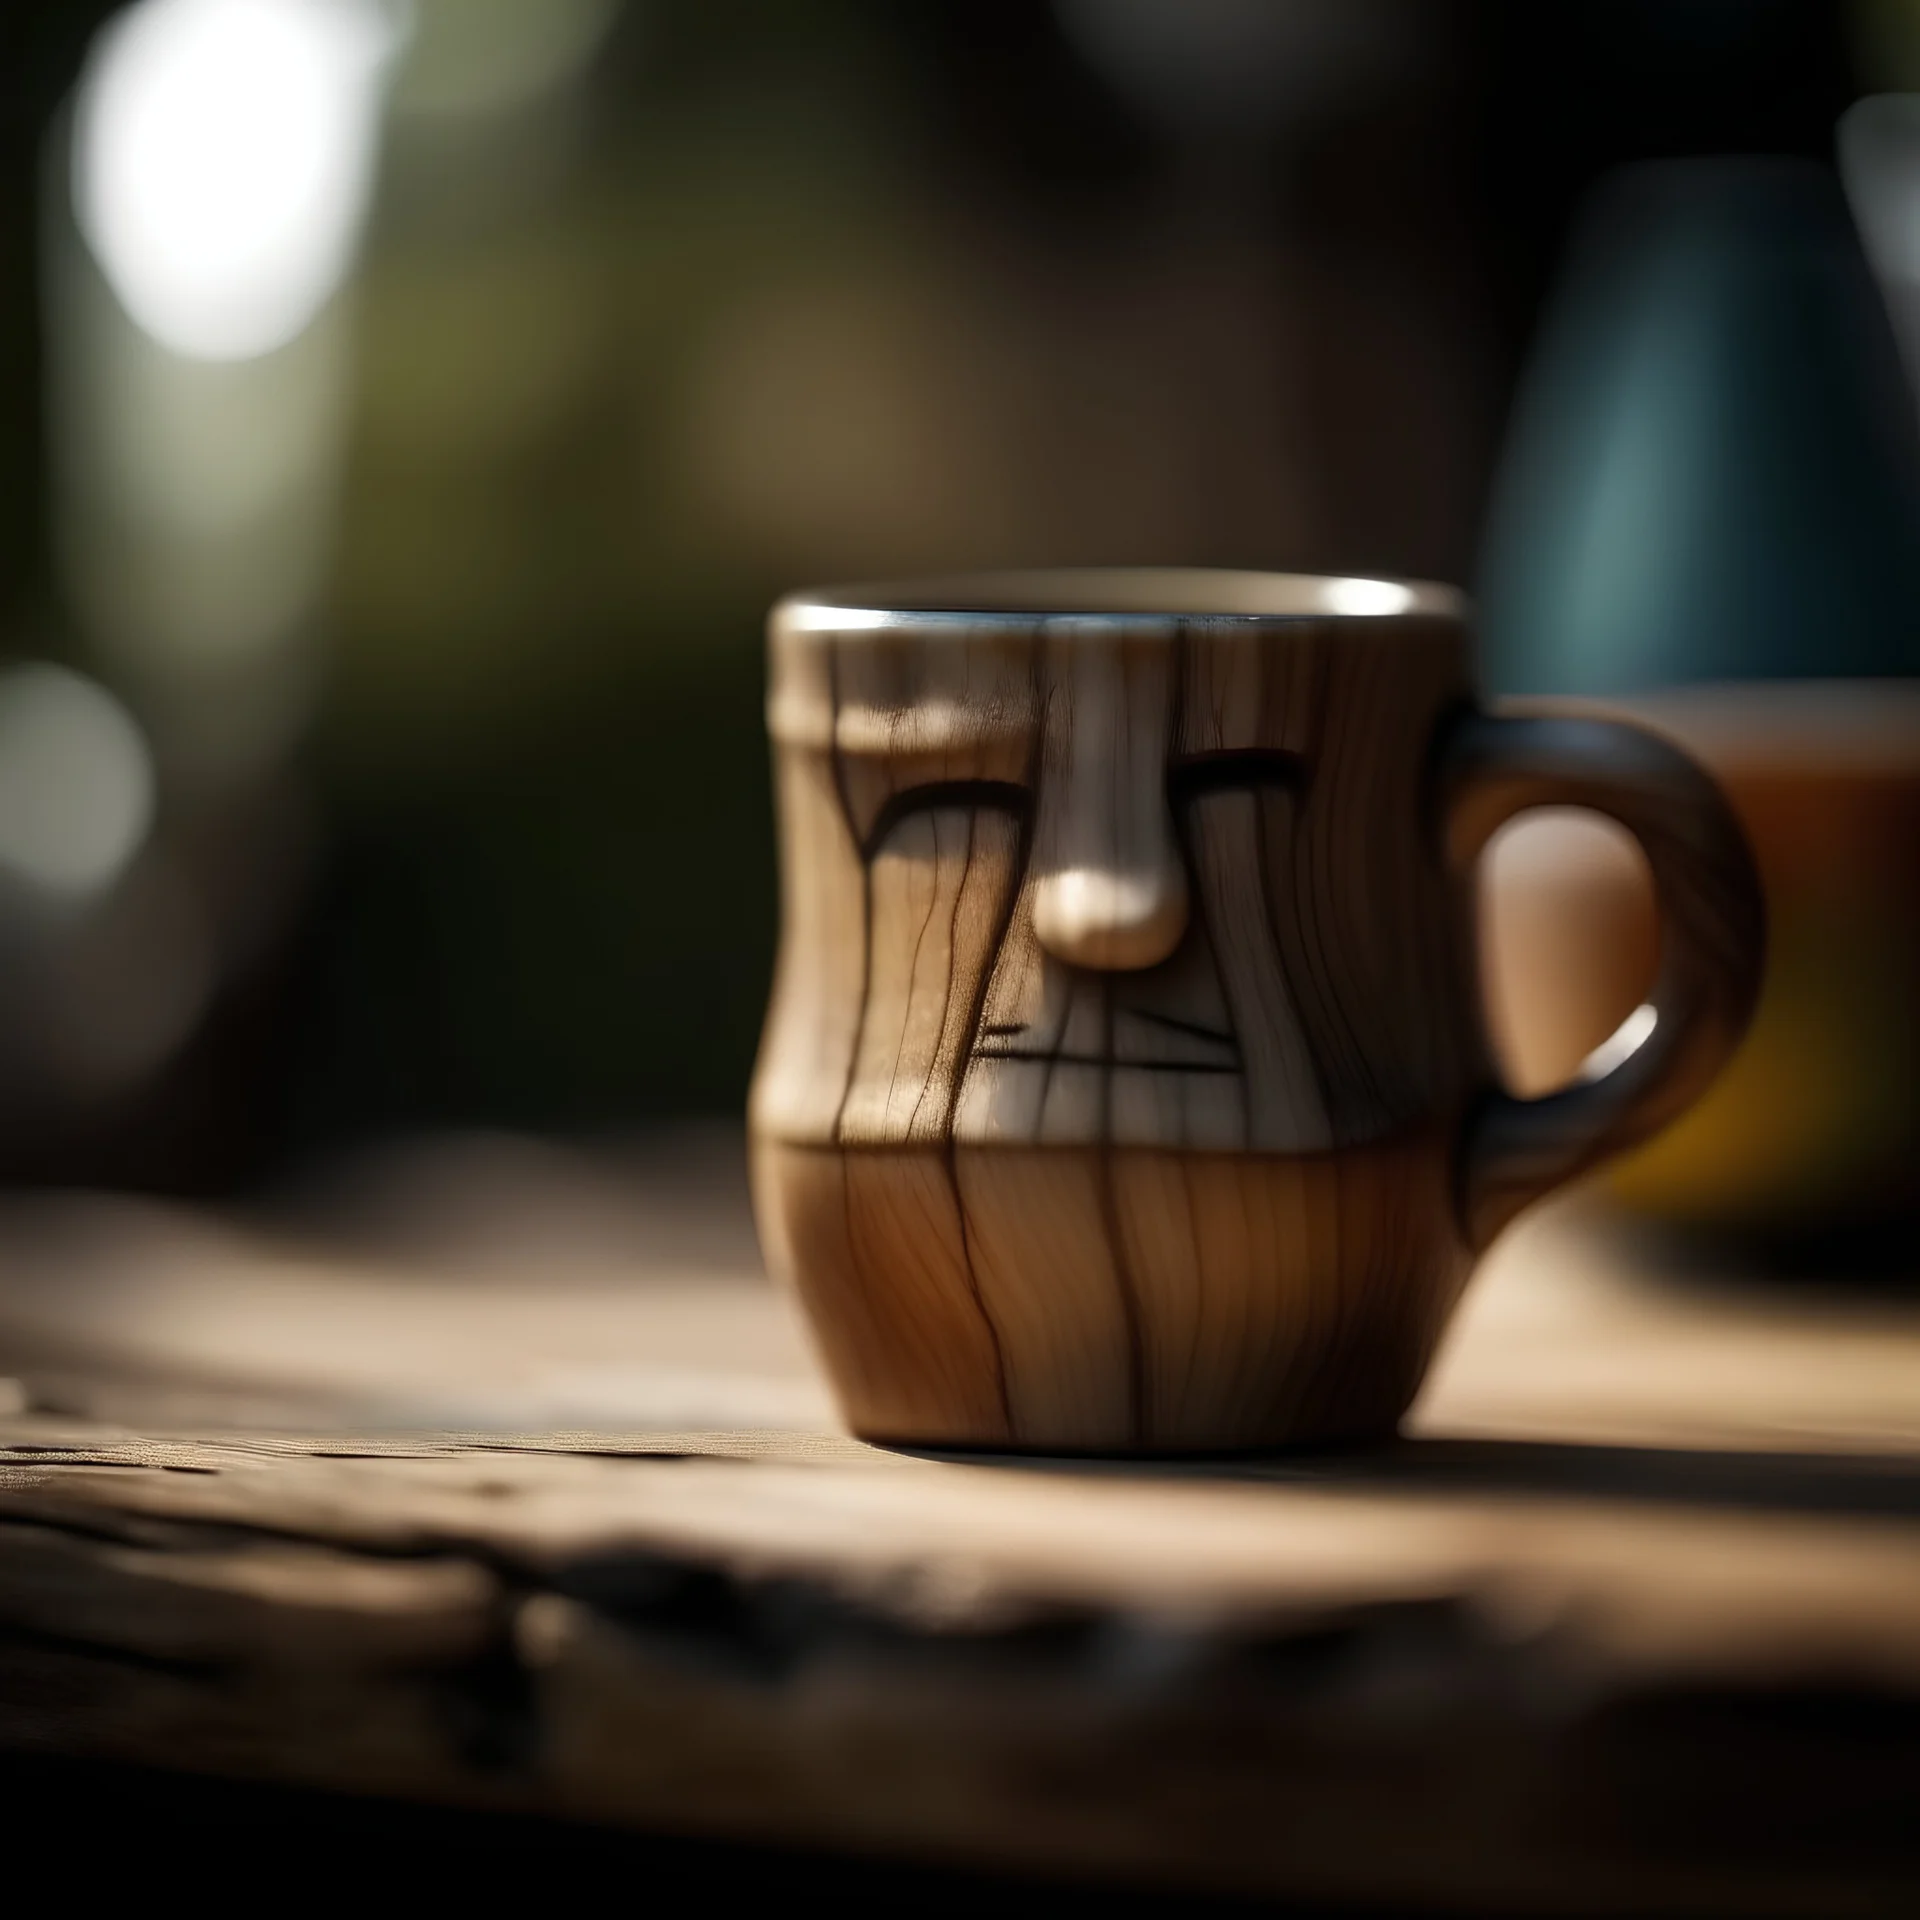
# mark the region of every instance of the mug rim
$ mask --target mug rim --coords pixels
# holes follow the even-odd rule
[[[1194,567],[1077,567],[994,571],[804,589],[784,595],[773,607],[769,622],[775,632],[847,635],[966,623],[973,625],[1223,620],[1266,626],[1305,621],[1419,619],[1465,623],[1470,607],[1464,592],[1443,583],[1381,575],[1316,574]]]

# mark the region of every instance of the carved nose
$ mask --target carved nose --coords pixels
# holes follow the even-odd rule
[[[1184,873],[1177,864],[1167,863],[1125,871],[1099,866],[1069,866],[1043,875],[1036,889],[1033,924],[1036,938],[1045,950],[1064,963],[1083,968],[1114,971],[1142,970],[1165,962],[1179,946],[1187,925],[1188,905]]]
[[[1113,971],[1145,970],[1169,959],[1185,935],[1189,892],[1167,801],[1166,778],[1174,659],[1169,635],[1157,631],[1128,637],[1078,631],[1076,622],[1062,621],[1047,654],[1055,680],[1047,709],[1047,758],[1036,794],[1034,936],[1051,957],[1072,967]]]

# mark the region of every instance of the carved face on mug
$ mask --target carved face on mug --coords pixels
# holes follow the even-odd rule
[[[771,701],[788,881],[781,973],[755,1091],[755,1126],[770,1138],[847,1147],[1053,1145],[1296,1154],[1383,1138],[1465,1095],[1486,1074],[1474,1015],[1468,906],[1432,838],[1424,746],[1468,682],[1454,630],[1436,622],[1430,646],[1380,645],[1363,621],[1026,617],[929,613],[870,630],[810,607],[806,623],[775,624]]]

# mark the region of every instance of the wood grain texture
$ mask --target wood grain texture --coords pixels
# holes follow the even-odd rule
[[[973,1146],[851,1153],[765,1141],[756,1148],[756,1182],[771,1253],[797,1286],[851,1427],[870,1438],[1074,1450],[1107,1449],[1118,1434],[1144,1450],[1216,1449],[1390,1430],[1411,1401],[1470,1264],[1457,1233],[1444,1149],[1419,1135],[1345,1153],[1287,1156],[1092,1148],[1019,1151]]]
[[[1446,847],[1444,813],[1488,818],[1493,762],[1477,749],[1466,631],[1442,590],[1409,590],[1395,615],[1341,615],[1335,585],[1279,575],[1005,581],[988,594],[784,602],[772,620],[769,716],[778,768],[785,901],[781,954],[751,1105],[761,1226],[774,1268],[797,1286],[856,1432],[953,1444],[1169,1449],[1262,1445],[1389,1429],[1409,1402],[1465,1274],[1467,1257],[1519,1204],[1689,1099],[1737,1035],[1756,954],[1740,911],[1750,891],[1705,782],[1641,781],[1634,747],[1614,742],[1620,780],[1570,760],[1561,796],[1628,816],[1670,879],[1673,954],[1662,1038],[1639,1066],[1577,1104],[1500,1105],[1478,1005],[1470,871]],[[1510,1117],[1535,1158],[1488,1145]],[[1521,805],[1555,798],[1551,767],[1527,784]]]

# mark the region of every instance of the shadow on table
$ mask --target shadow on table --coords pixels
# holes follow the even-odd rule
[[[1097,1473],[1133,1478],[1299,1485],[1337,1491],[1488,1495],[1655,1503],[1745,1511],[1920,1518],[1920,1456],[1880,1453],[1846,1454],[1422,1436],[1371,1447],[1209,1457],[1121,1458],[898,1448],[916,1457],[1029,1472]]]

